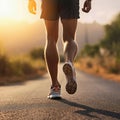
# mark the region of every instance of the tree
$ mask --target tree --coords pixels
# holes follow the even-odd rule
[[[110,53],[115,55],[116,57],[120,57],[120,14],[118,14],[118,15],[114,21],[109,25],[105,25],[105,29],[106,35],[104,39],[102,40],[101,45],[103,48],[108,49]]]

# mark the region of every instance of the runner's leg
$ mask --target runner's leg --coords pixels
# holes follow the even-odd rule
[[[74,94],[75,93],[77,89],[76,76],[75,67],[74,69],[73,61],[76,55],[77,51],[77,45],[74,39],[75,39],[75,35],[77,23],[77,19],[62,19],[63,29],[63,36],[65,51],[65,59],[66,61],[64,65],[63,66],[63,71],[65,74],[67,81],[66,87],[66,91],[70,94]]]
[[[58,38],[58,24],[59,20],[55,20],[53,21],[49,20],[45,20],[45,24],[47,33],[47,40],[45,50],[45,56],[47,65],[48,71],[51,77],[52,82],[52,86],[56,86],[60,85],[58,81],[57,74],[58,76],[58,66],[59,58],[56,45]]]
[[[68,61],[73,62],[74,59],[76,55],[77,51],[77,45],[75,41],[75,35],[77,24],[77,19],[62,19],[63,29],[63,36],[64,46],[64,50],[65,60]]]

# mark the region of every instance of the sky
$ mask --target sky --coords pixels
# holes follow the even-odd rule
[[[80,0],[80,17],[81,17],[79,21],[84,22],[82,23],[88,22],[86,23],[91,23],[95,21],[101,24],[106,24],[111,22],[116,15],[116,14],[120,12],[120,0],[92,0],[92,10],[88,13],[83,13],[81,10],[82,7],[85,0]],[[28,9],[28,0],[0,0],[0,20],[7,19],[11,19],[19,21],[23,21],[32,22],[38,21],[40,17],[39,17],[41,12],[40,8],[41,2],[41,0],[36,0],[37,4],[37,14],[35,15],[33,15],[29,13],[27,7]]]
[[[81,20],[82,22],[86,21],[87,22],[91,22],[96,21],[102,24],[105,24],[111,22],[111,20],[113,20],[116,15],[116,14],[120,13],[120,0],[92,0],[92,11],[91,9],[90,13],[87,14],[81,13]],[[85,0],[81,0],[81,7],[82,5],[84,1]]]

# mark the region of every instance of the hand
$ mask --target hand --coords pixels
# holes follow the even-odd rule
[[[82,11],[88,13],[91,9],[91,0],[86,0],[84,3],[84,5],[82,9]]]
[[[29,0],[28,7],[29,12],[33,14],[36,14],[36,2],[33,0]]]

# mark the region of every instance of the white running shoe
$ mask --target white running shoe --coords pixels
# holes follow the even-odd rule
[[[51,87],[50,92],[50,94],[48,96],[49,99],[61,99],[61,94],[60,96],[61,92],[61,88],[58,86],[54,86],[56,87]]]
[[[66,91],[70,94],[74,94],[75,93],[77,89],[76,76],[75,69],[72,64],[71,62],[66,62],[63,66],[63,71],[66,76],[67,82],[66,87]]]

